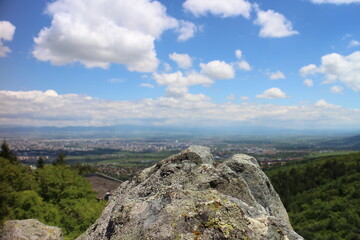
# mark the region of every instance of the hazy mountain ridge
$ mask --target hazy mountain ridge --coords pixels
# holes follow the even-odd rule
[[[320,145],[325,147],[337,149],[347,149],[356,150],[360,149],[360,135],[356,135],[354,136],[346,137],[322,142]]]
[[[35,127],[31,126],[27,127],[7,126],[0,126],[0,136],[5,137],[45,137],[49,138],[94,137],[104,138],[109,137],[189,137],[216,136],[230,136],[234,137],[255,136],[271,137],[278,136],[318,136],[335,138],[348,137],[360,132],[360,130],[335,130],[325,129],[321,130],[307,129],[294,129],[252,126],[231,126],[233,125],[222,127],[193,127],[159,126],[155,126],[129,125],[103,126],[96,127],[92,126],[87,127],[85,126],[53,127]]]

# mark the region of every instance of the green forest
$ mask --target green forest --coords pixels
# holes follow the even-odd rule
[[[43,160],[40,158],[38,162],[38,168],[33,170],[17,161],[16,157],[5,142],[1,145],[0,160],[0,224],[7,220],[35,218],[46,224],[62,228],[65,239],[74,239],[82,233],[100,216],[105,204],[104,202],[98,202],[92,189],[88,182],[80,175],[78,170],[67,165],[64,157],[61,153],[56,160],[51,164],[44,165]]]
[[[274,187],[280,196],[289,214],[290,220],[295,230],[306,239],[317,240],[360,240],[360,152],[345,155],[311,158],[298,163],[269,170],[266,173],[269,177]]]

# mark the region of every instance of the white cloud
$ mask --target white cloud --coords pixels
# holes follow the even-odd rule
[[[248,62],[244,60],[242,60],[243,58],[243,54],[241,50],[237,49],[235,52],[235,54],[236,58],[240,61],[236,63],[239,69],[246,71],[251,71],[252,69],[252,68]]]
[[[179,40],[186,40],[194,34],[190,31],[194,27],[188,22],[180,21],[167,15],[165,7],[157,1],[143,0],[105,0],[101,1],[93,0],[58,0],[49,4],[47,8],[47,12],[52,18],[51,26],[43,28],[34,40],[35,44],[35,48],[33,52],[34,57],[42,61],[49,61],[55,65],[62,65],[75,62],[79,62],[89,68],[94,67],[108,68],[111,63],[125,64],[130,71],[151,72],[157,68],[159,62],[157,58],[154,43],[155,39],[158,39],[165,30],[174,29],[180,33]]]
[[[172,67],[167,63],[163,63],[164,70],[167,72],[170,72],[172,69]]]
[[[142,83],[138,86],[149,88],[154,88],[155,86],[149,83]]]
[[[212,84],[213,82],[214,81],[205,76],[198,73],[192,72],[184,76],[182,72],[178,71],[176,71],[178,72],[166,74],[168,73],[162,74],[154,73],[153,76],[156,81],[159,85],[164,85],[176,87],[186,87],[194,85],[202,85],[207,86]]]
[[[0,39],[8,41],[12,41],[13,40],[13,36],[15,32],[16,27],[14,25],[7,21],[0,21]]]
[[[261,94],[256,95],[256,98],[271,99],[277,99],[286,98],[288,97],[281,89],[277,88],[271,88],[266,90]]]
[[[190,22],[181,20],[180,22],[179,20],[179,26],[178,30],[177,30],[180,34],[177,40],[180,41],[185,41],[193,37],[197,29],[196,25]]]
[[[216,60],[214,61],[208,62],[207,64],[203,64],[203,63],[200,64],[201,70],[201,72],[211,78],[219,80],[227,79],[231,79],[234,78],[235,74],[235,72],[232,66],[223,61]]]
[[[214,81],[206,76],[202,74],[195,72],[188,72],[186,76],[189,82],[193,84],[190,85],[196,85],[200,84],[204,86],[210,86]]]
[[[356,40],[352,40],[352,42],[351,40],[348,46],[350,48],[360,46],[360,42]]]
[[[356,3],[360,3],[360,0],[309,0],[313,3],[318,4],[327,4],[325,3],[334,4],[347,4]]]
[[[314,85],[313,80],[311,79],[305,79],[303,82],[304,85],[308,87],[313,87]]]
[[[212,84],[213,80],[203,75],[196,72],[190,72],[185,75],[181,72],[177,71],[178,72],[166,74],[168,73],[162,74],[154,73],[153,76],[156,81],[159,85],[163,85],[167,86],[166,92],[166,96],[171,97],[177,98],[181,98],[190,96],[188,92],[188,87],[194,85],[199,85],[208,86]]]
[[[269,74],[269,78],[272,80],[284,79],[286,78],[284,74],[280,71],[276,71],[278,72],[270,73]]]
[[[14,25],[7,21],[0,21],[0,57],[6,57],[7,55],[7,53],[11,52],[10,48],[4,45],[3,41],[12,41],[15,31],[16,27]]]
[[[261,37],[268,37],[277,38],[286,37],[298,34],[300,32],[293,30],[292,23],[288,20],[287,20],[285,16],[279,13],[272,10],[262,11],[256,4],[255,7],[257,13],[257,17],[255,21],[254,22],[255,24],[260,26],[261,28],[259,35]]]
[[[46,96],[53,97],[58,97],[59,96],[57,92],[53,90],[48,90],[44,92],[45,97]]]
[[[175,52],[169,54],[169,58],[177,63],[177,64],[180,68],[187,69],[191,67],[192,65],[192,61],[191,57],[187,54],[179,54]]]
[[[235,55],[239,61],[242,57],[242,51],[238,49],[235,51]]]
[[[309,64],[309,65],[302,67],[299,71],[301,75],[301,76],[306,77],[306,76],[316,74],[318,71],[318,69],[316,65],[314,64]]]
[[[335,109],[340,108],[340,106],[334,105],[329,103],[323,99],[322,99],[318,101],[317,101],[315,105],[316,107],[325,108],[331,108]]]
[[[343,56],[339,54],[335,53],[330,54],[326,55],[321,58],[321,65],[317,68],[320,73],[325,74],[327,81],[324,83],[329,83],[338,80],[342,82],[355,91],[360,92],[360,51],[357,51],[347,56]]]
[[[360,109],[348,109],[327,103],[324,99],[312,105],[296,105],[284,106],[272,104],[259,104],[244,102],[240,104],[229,103],[219,104],[212,102],[210,98],[202,94],[192,94],[185,92],[181,98],[176,98],[168,96],[154,99],[149,98],[135,101],[115,101],[99,99],[84,95],[72,94],[58,94],[53,90],[48,91],[0,91],[0,125],[37,126],[107,126],[125,124],[159,125],[190,126],[209,125],[221,127],[231,124],[258,126],[300,128],[351,128],[358,128],[360,120]]]
[[[335,85],[336,86],[332,86],[330,89],[331,92],[337,94],[338,94],[342,93],[344,89],[343,88],[343,87]]]
[[[186,97],[189,93],[188,92],[188,88],[186,87],[182,87],[170,86],[166,88],[166,91],[165,96],[167,97],[174,98],[179,99],[177,98],[182,98]]]
[[[244,60],[243,60],[239,62],[238,61],[238,65],[241,70],[247,71],[251,71],[252,69],[252,68],[248,62]]]
[[[244,0],[206,0],[208,1],[200,0],[186,0],[183,5],[186,10],[191,12],[193,15],[197,16],[205,15],[209,13],[219,16],[224,17],[232,17],[241,15],[246,18],[250,18],[251,5],[248,1]]]

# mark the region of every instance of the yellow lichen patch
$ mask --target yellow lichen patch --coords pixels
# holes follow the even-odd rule
[[[203,234],[201,232],[197,231],[192,231],[192,232],[194,235],[194,240],[198,240],[198,238]]]
[[[215,228],[219,229],[223,232],[225,237],[229,237],[230,236],[230,232],[233,230],[233,226],[225,222],[224,222],[219,218],[211,218],[205,225],[205,227],[210,228]]]

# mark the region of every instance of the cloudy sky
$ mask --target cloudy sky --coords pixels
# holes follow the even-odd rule
[[[273,1],[255,0],[103,0],[1,0],[0,8],[0,126],[106,126],[126,124],[135,124],[153,126],[214,126],[219,127],[232,125],[242,127],[255,126],[306,129],[360,129],[360,0],[279,0]]]

